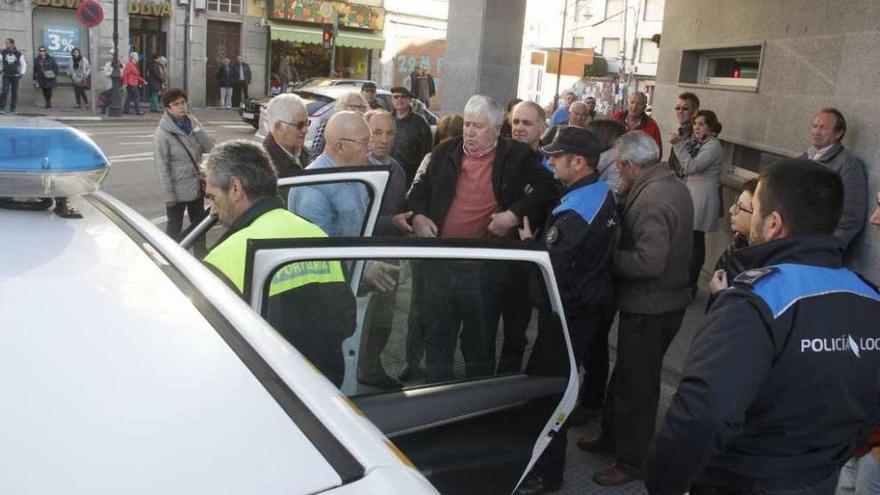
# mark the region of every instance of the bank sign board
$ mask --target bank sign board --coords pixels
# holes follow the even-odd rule
[[[43,40],[42,44],[47,48],[48,55],[52,56],[56,61],[61,72],[65,72],[72,64],[71,49],[80,46],[80,31],[79,27],[71,26],[54,26],[46,25],[43,29]]]

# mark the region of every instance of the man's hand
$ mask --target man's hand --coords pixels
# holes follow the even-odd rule
[[[727,289],[729,285],[726,272],[723,270],[716,270],[713,275],[708,285],[709,291],[713,295],[720,291]]]
[[[369,263],[364,276],[366,281],[381,291],[384,292],[391,290],[395,287],[400,270],[399,266],[394,265],[380,261],[375,261]]]
[[[497,237],[506,237],[513,229],[519,225],[519,218],[512,212],[508,210],[503,212],[492,214],[490,223],[487,230],[493,235]]]
[[[434,222],[429,218],[420,214],[414,215],[412,220],[414,233],[417,237],[426,238],[436,238],[438,235],[438,229]]]
[[[407,234],[413,234],[414,230],[413,229],[409,222],[413,215],[412,210],[407,212],[398,214],[393,216],[391,222],[394,229],[402,233]]]
[[[529,220],[526,215],[523,219],[523,224],[522,228],[518,228],[519,236],[522,241],[530,241],[534,239],[534,234],[531,230]]]

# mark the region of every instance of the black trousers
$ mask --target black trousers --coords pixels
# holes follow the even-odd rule
[[[6,104],[7,93],[11,91],[10,111],[14,112],[17,104],[17,96],[20,76],[14,76],[2,75],[2,93],[0,93],[0,110],[4,109]]]
[[[519,372],[523,365],[523,358],[527,342],[526,332],[531,319],[532,309],[529,293],[529,285],[530,273],[528,265],[521,265],[513,263],[508,267],[508,275],[504,290],[502,304],[503,342],[498,365],[497,373]]]
[[[469,378],[494,375],[495,369],[495,344],[501,308],[501,299],[506,266],[484,262],[451,261],[434,263],[426,267],[424,284],[425,314],[425,339],[426,379],[430,384],[453,380],[456,350],[459,339],[461,352],[464,359],[465,376]]]
[[[237,81],[233,87],[232,100],[232,106],[237,107],[243,102],[249,99],[248,84],[246,81]]]
[[[126,93],[127,91],[126,98],[124,104],[123,113],[127,114],[130,113],[130,105],[134,105],[135,113],[141,113],[140,104],[140,92],[138,87],[134,86],[126,86]]]
[[[372,294],[366,310],[360,344],[359,361],[359,377],[366,379],[380,375],[387,374],[381,360],[381,355],[387,345],[392,329],[394,305],[397,293],[397,285],[392,290],[384,291],[377,290]]]
[[[44,99],[46,108],[51,108],[51,101],[52,97],[53,89],[52,87],[41,87],[41,89]]]
[[[204,198],[201,197],[193,201],[176,203],[170,207],[166,206],[166,215],[167,219],[166,230],[167,235],[176,241],[180,241],[184,214],[186,212],[189,218],[190,224],[196,224],[202,221],[206,215],[204,205]],[[206,253],[206,247],[203,238],[198,241],[193,246],[195,254],[200,257]]]
[[[693,233],[693,243],[691,256],[689,266],[689,273],[692,295],[696,293],[699,278],[702,267],[705,261],[705,232],[695,230]]]
[[[602,442],[611,450],[618,461],[637,467],[641,466],[654,432],[660,391],[662,364],[666,351],[679,329],[686,310],[682,310],[656,315],[642,315],[621,312],[619,316],[617,353],[616,364],[610,380],[602,426]]]
[[[80,86],[74,85],[73,87],[75,95],[76,103],[78,106],[82,104],[89,104],[86,92],[84,88]]]
[[[602,310],[603,318],[597,331],[581,359],[584,370],[584,380],[579,395],[579,404],[583,407],[590,409],[601,409],[604,405],[609,374],[609,358],[608,337],[617,310],[610,306]]]
[[[600,334],[605,334],[604,344],[607,348],[607,331],[606,327],[607,311],[599,311],[590,314],[566,318],[573,351],[577,367],[581,364],[582,357],[588,355],[591,347],[601,344]],[[553,438],[535,466],[535,471],[551,483],[562,480],[565,466],[567,443],[568,424],[566,423]],[[539,326],[543,326],[547,315],[542,312],[539,316]]]
[[[424,353],[424,334],[425,336],[423,285],[424,281],[424,265],[420,262],[415,260],[410,262],[410,266],[412,281],[410,299],[410,304],[407,322],[406,351],[406,362],[408,367],[414,370],[418,367],[422,360]]]

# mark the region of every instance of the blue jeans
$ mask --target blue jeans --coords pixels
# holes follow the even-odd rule
[[[880,463],[871,452],[870,452],[857,459],[853,458],[848,461],[841,470],[835,495],[867,495],[880,494]]]
[[[2,93],[0,93],[0,110],[5,108],[7,94],[11,89],[10,111],[15,111],[17,102],[18,85],[19,85],[20,76],[16,76],[2,75]]]
[[[126,88],[127,94],[126,99],[124,104],[123,113],[129,113],[130,104],[133,103],[136,113],[141,113],[140,106],[140,94],[139,89],[135,86],[127,86]]]

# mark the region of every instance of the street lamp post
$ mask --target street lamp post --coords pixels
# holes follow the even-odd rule
[[[559,96],[559,91],[561,75],[563,53],[565,38],[565,29],[567,14],[568,0],[565,0],[564,6],[563,17],[562,30],[557,67],[556,89],[555,87],[553,110],[554,112],[558,108]]]
[[[113,48],[112,69],[110,77],[112,81],[112,89],[111,102],[108,114],[111,117],[117,117],[121,116],[121,96],[120,92],[121,86],[121,75],[119,69],[119,61],[118,54],[119,50],[118,37],[118,21],[119,17],[118,12],[118,0],[113,0]]]

